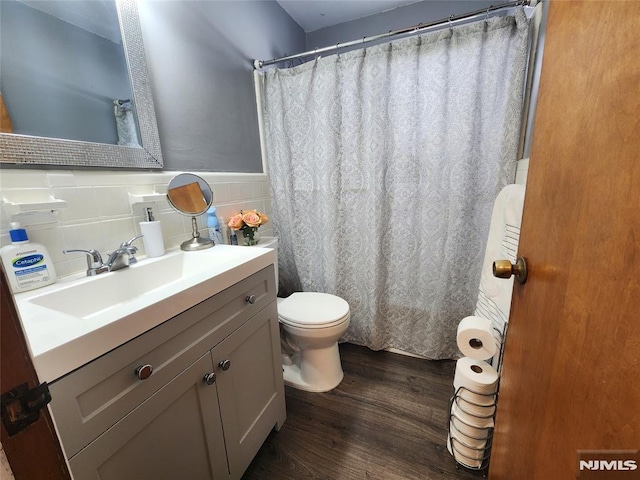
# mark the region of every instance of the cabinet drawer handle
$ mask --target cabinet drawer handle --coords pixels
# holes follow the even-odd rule
[[[256,296],[254,295],[250,295],[246,297],[246,302],[250,304],[254,304],[256,300]]]
[[[153,367],[147,363],[136,368],[135,373],[138,379],[141,380],[145,380],[150,377],[153,371]]]
[[[216,374],[213,372],[205,375],[204,375],[203,379],[204,381],[207,385],[211,385],[215,383],[216,378]]]
[[[222,370],[225,371],[229,370],[230,366],[231,366],[231,362],[229,359],[225,359],[225,360],[219,362],[219,365]]]

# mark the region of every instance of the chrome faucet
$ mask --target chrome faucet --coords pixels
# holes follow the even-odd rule
[[[63,254],[76,253],[85,253],[87,256],[87,276],[94,276],[109,271],[108,267],[103,264],[102,258],[100,254],[97,250],[92,249],[88,250],[78,249],[71,249],[69,250],[63,250]]]
[[[110,254],[106,265],[110,271],[120,270],[138,262],[134,255],[138,251],[137,247],[133,246],[132,242],[144,235],[138,235],[121,244],[120,247]]]
[[[63,250],[64,254],[75,253],[85,253],[87,256],[87,276],[94,276],[106,272],[115,271],[129,266],[134,264],[138,261],[134,256],[138,249],[131,243],[144,235],[138,235],[121,244],[120,247],[110,254],[106,264],[104,263],[101,255],[97,250],[91,249],[90,250],[78,249]]]

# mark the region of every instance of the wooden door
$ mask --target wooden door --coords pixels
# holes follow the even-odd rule
[[[69,480],[70,477],[49,411],[45,408],[40,413],[39,419],[25,429],[10,436],[3,423],[0,429],[0,439],[16,480]],[[31,359],[15,306],[4,271],[0,269],[0,392],[5,393],[12,390],[22,384],[27,383],[30,389],[40,384]]]
[[[523,219],[519,254],[527,258],[530,270],[528,283],[515,286],[510,324],[507,336],[492,457],[489,472],[489,479],[573,479],[578,475],[578,450],[640,449],[640,127],[640,1],[563,1],[551,0]],[[588,478],[619,478],[609,476]]]

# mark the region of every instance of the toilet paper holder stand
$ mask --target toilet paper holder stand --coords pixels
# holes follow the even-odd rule
[[[456,389],[449,402],[449,410],[448,447],[456,462],[456,469],[460,466],[472,470],[483,471],[483,477],[486,477],[490,459],[494,426],[480,427],[466,424],[462,419],[458,418],[452,410],[454,402],[459,410],[468,415],[484,421],[495,420],[499,387],[499,379],[498,386],[495,393],[490,394],[479,392],[463,386]],[[479,415],[464,408],[460,403],[462,390],[484,397],[493,397],[489,404],[482,404],[474,402],[466,398],[462,401],[474,406],[484,408],[492,408],[492,413],[488,415]],[[493,326],[494,334],[499,342],[500,349],[496,364],[494,367],[499,375],[501,372],[504,349],[504,340],[508,324],[505,322],[501,331],[497,326]],[[453,423],[454,416],[457,421],[475,429],[486,432],[486,436],[476,436],[472,437],[459,431]],[[459,439],[460,435],[455,436],[456,432],[473,440],[486,441],[483,447],[475,447]],[[469,450],[476,452],[473,457],[468,454]]]

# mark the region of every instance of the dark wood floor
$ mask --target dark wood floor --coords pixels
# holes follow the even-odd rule
[[[374,352],[366,348],[349,344],[341,344],[340,349],[345,378],[337,388],[327,393],[309,393],[286,387],[287,420],[279,432],[272,432],[243,477],[243,480],[295,480],[302,479],[338,480],[347,479],[408,480],[482,479],[481,472],[456,469],[454,461],[447,451],[446,444],[449,401],[452,391],[455,361],[427,361],[387,352]]]

